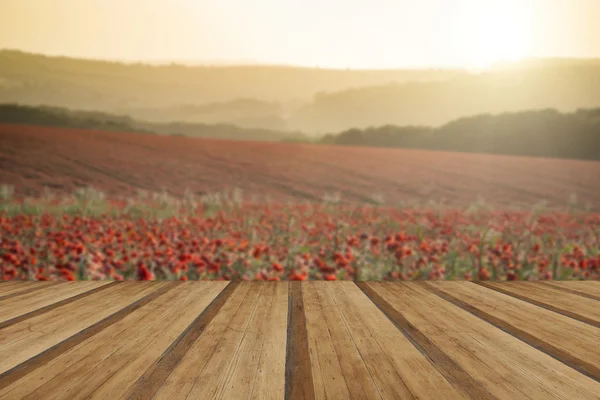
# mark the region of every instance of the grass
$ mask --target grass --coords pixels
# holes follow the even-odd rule
[[[482,201],[463,209],[454,209],[432,204],[399,204],[387,207],[380,197],[377,205],[358,205],[342,204],[338,195],[327,196],[319,203],[253,201],[237,190],[198,197],[187,191],[180,199],[162,193],[138,192],[134,198],[110,198],[95,189],[81,189],[69,196],[56,196],[49,192],[39,198],[16,198],[12,186],[0,187],[0,279],[72,280],[100,279],[233,280],[415,280],[420,279],[489,280],[600,279],[600,214],[583,211],[572,202],[562,210],[548,209],[542,202],[530,210],[493,209]]]

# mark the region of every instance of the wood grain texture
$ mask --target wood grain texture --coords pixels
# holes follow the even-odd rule
[[[5,300],[41,290],[45,289],[45,288],[60,284],[66,284],[66,282],[40,282],[26,281],[16,285],[10,285],[10,283],[7,283],[8,287],[0,287],[0,301]]]
[[[597,399],[600,392],[599,383],[499,329],[450,303],[417,284],[399,283],[389,284],[369,283],[390,305],[403,314],[405,318],[427,337],[475,380],[481,383],[492,396],[498,399],[540,398],[566,399]]]
[[[115,343],[123,344],[135,334],[137,326],[148,323],[157,307],[165,305],[177,294],[177,290],[172,290],[152,300],[147,304],[89,338],[58,355],[53,359],[35,369],[27,375],[0,391],[0,398],[9,397],[24,398],[31,393],[41,394],[40,387],[50,388],[54,385],[63,383],[67,385],[71,383],[70,376],[73,372],[75,366],[85,372],[87,366],[81,362],[86,359],[90,362],[95,354],[102,354],[101,351],[111,352],[118,348]]]
[[[596,328],[553,312],[477,285],[466,285],[459,282],[428,282],[422,284],[441,297],[500,329],[512,335],[582,373],[600,382],[600,331]],[[564,339],[568,333],[569,340]]]
[[[569,292],[575,294],[595,300],[600,301],[600,282],[596,281],[570,281],[564,282],[550,281],[545,282],[540,282],[540,284],[545,285],[549,285],[556,289]]]
[[[371,395],[379,397],[379,394],[358,351],[352,348],[353,342],[345,344],[346,350],[354,350],[342,355],[340,347],[345,345],[343,341],[337,341],[336,329],[344,328],[343,321],[339,311],[328,293],[322,290],[316,282],[308,282],[303,285],[303,294],[305,309],[307,336],[311,368],[311,376],[315,389],[315,399],[336,398],[353,398],[362,397],[363,389],[370,390]],[[344,356],[359,358],[359,362],[355,370],[344,370],[342,363]],[[352,386],[362,381],[367,387],[358,387],[358,391],[352,390]],[[343,336],[345,340],[352,340],[347,330]],[[328,323],[326,314],[331,318]]]
[[[394,324],[402,333],[420,352],[424,356],[428,358],[443,377],[458,391],[466,398],[490,399],[494,398],[481,383],[476,380],[464,369],[451,358],[439,347],[428,338],[397,309],[388,301],[392,298],[384,298],[385,294],[381,292],[382,287],[370,283],[362,282],[356,283],[360,288]]]
[[[401,398],[428,398],[437,396],[450,399],[464,398],[465,396],[444,377],[430,358],[423,354],[411,341],[379,308],[355,283],[343,282],[338,285],[342,291],[343,295],[334,292],[336,299],[336,303],[343,311],[344,318],[348,320],[348,325],[352,330],[352,336],[380,392],[382,398],[388,399]]]
[[[26,320],[45,313],[68,304],[99,292],[108,288],[112,285],[119,284],[119,282],[101,281],[92,281],[88,282],[73,282],[65,284],[58,288],[51,286],[32,293],[31,292],[0,301],[0,329]]]
[[[574,294],[555,289],[549,286],[545,286],[528,282],[505,282],[501,283],[491,282],[476,282],[476,284],[486,287],[546,309],[588,324],[600,329],[600,302]]]
[[[173,287],[171,283],[160,283],[124,283],[88,297],[77,303],[73,303],[23,322],[8,327],[0,331],[0,390],[55,358],[67,350],[88,339],[95,334],[116,322],[159,295]]]
[[[282,283],[270,282],[260,295],[257,308],[240,345],[238,354],[234,361],[228,381],[220,397],[226,399],[248,398],[253,399],[282,399],[285,394],[285,372],[287,337],[288,298],[289,290],[289,283]]]
[[[121,398],[125,392],[154,360],[160,356],[161,350],[170,345],[177,333],[186,328],[189,323],[220,290],[219,285],[182,283],[152,300],[112,325],[67,351],[0,392],[0,396],[9,395],[16,398],[31,399],[57,398],[106,397],[106,391],[110,392],[110,398]],[[182,312],[173,312],[172,306]]]
[[[162,356],[152,364],[149,367],[137,380],[128,392],[125,397],[131,399],[145,399],[152,398],[162,386],[167,378],[179,364],[189,350],[196,342],[205,329],[212,321],[230,297],[236,290],[239,284],[238,282],[230,282],[211,303],[204,312],[197,316],[193,323],[167,348]]]
[[[12,280],[8,281],[2,280],[0,280],[0,293],[2,293],[2,291],[7,290],[12,287],[18,286],[25,287],[25,283],[33,284],[31,283],[35,284],[37,282],[28,281],[24,281],[18,280],[20,281]]]
[[[94,354],[95,362],[89,363],[88,358],[82,360],[83,364],[92,366],[84,371],[80,368],[75,368],[77,374],[72,383],[63,382],[60,388],[49,391],[55,399],[68,400],[74,398],[105,399],[122,399],[126,397],[131,386],[144,374],[148,367],[161,358],[167,350],[208,306],[227,284],[209,285],[203,283],[183,283],[167,294],[176,291],[177,296],[173,297],[166,303],[157,304],[150,320],[143,324],[134,325],[127,333],[131,335],[129,340],[112,342],[108,348],[114,350],[106,354]],[[40,397],[34,395],[25,400],[33,400]]]
[[[599,282],[564,282],[508,283],[432,282],[387,283],[367,282],[220,282],[73,282],[0,282],[0,293],[11,293],[0,302],[0,399],[220,399],[495,399],[600,399],[600,329],[593,324],[600,311],[595,297]]]
[[[310,361],[308,336],[307,331],[305,307],[301,282],[291,282],[289,287],[288,310],[287,344],[286,359],[285,382],[285,400],[296,400],[305,399],[310,400],[315,398],[315,390]]]
[[[240,322],[243,322],[253,305],[247,296],[251,285],[249,282],[233,282],[234,286],[221,305],[219,311],[205,327],[199,336],[193,341],[189,341],[178,362],[169,364],[170,372],[164,382],[159,388],[153,398],[160,399],[185,399],[199,380],[202,373],[209,374],[205,369],[208,362],[219,349],[220,340],[225,338],[226,332],[237,333]],[[221,352],[214,357],[213,362],[223,360],[221,356],[226,348],[221,348]],[[137,393],[134,389],[131,398],[136,398]],[[201,380],[200,385],[205,384]],[[148,382],[153,382],[149,378]]]

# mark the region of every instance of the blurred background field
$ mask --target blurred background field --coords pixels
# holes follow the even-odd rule
[[[7,279],[349,279],[353,280],[472,279],[488,280],[598,279],[600,191],[600,43],[589,38],[599,37],[600,2],[593,0],[548,3],[538,0],[379,1],[368,7],[358,1],[323,7],[322,2],[228,1],[110,2],[83,3],[70,0],[52,0],[52,6],[36,7],[22,0],[5,0],[0,7],[0,183],[5,184],[0,213],[0,277]]]
[[[505,280],[600,279],[600,213],[586,212],[573,203],[560,210],[547,208],[542,202],[528,211],[496,210],[482,202],[460,209],[439,205],[398,204],[394,206],[343,204],[338,196],[327,196],[320,202],[254,202],[247,199],[241,190],[198,197],[189,192],[177,200],[165,193],[138,192],[138,196],[122,200],[110,200],[101,192],[91,189],[80,189],[70,196],[47,194],[40,198],[13,197],[12,187],[4,185],[0,207],[0,270],[4,279],[67,280],[105,279],[174,280],[216,279],[225,280],[416,280],[420,279]]]

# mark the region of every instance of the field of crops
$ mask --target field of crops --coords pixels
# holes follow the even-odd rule
[[[57,193],[70,194],[77,188],[91,186],[113,197],[134,195],[137,188],[157,193],[163,189],[173,196],[180,197],[187,191],[200,195],[239,187],[248,197],[255,195],[260,199],[321,202],[324,195],[337,195],[346,203],[397,205],[401,202],[424,206],[431,202],[459,208],[463,208],[482,198],[489,204],[502,208],[520,207],[528,209],[540,201],[546,201],[549,207],[564,207],[570,200],[576,200],[579,205],[600,212],[600,162],[393,149],[195,139],[191,138],[23,126],[0,125],[0,183],[12,184],[20,194],[41,195],[46,187]]]
[[[435,152],[209,140],[148,135],[20,126],[0,126],[0,182],[10,184],[2,188],[0,207],[0,278],[49,280],[64,279],[258,279],[263,280],[476,279],[480,280],[600,279],[600,163],[591,162]],[[227,190],[227,195],[211,195],[236,186],[244,190]],[[101,190],[83,190],[86,185]],[[480,196],[488,201],[472,202]]]
[[[49,198],[24,202],[11,199],[5,187],[0,218],[0,272],[3,279],[71,280],[84,279],[181,279],[305,280],[310,279],[340,280],[489,279],[505,280],[600,279],[600,214],[535,210],[529,212],[495,211],[480,206],[462,210],[390,208],[367,206],[347,206],[331,203],[309,204],[254,204],[242,201],[233,196],[197,201],[189,197],[182,201],[158,197],[124,203],[106,201],[95,192],[81,192],[78,198]]]

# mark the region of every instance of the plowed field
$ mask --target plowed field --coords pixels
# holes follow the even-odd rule
[[[2,125],[0,129],[0,183],[13,184],[19,194],[40,194],[45,186],[57,192],[71,192],[78,187],[91,186],[112,195],[127,195],[138,189],[157,191],[164,189],[174,195],[181,195],[186,188],[197,194],[215,192],[238,186],[247,195],[268,196],[273,199],[291,198],[318,201],[326,194],[338,193],[345,202],[364,202],[383,201],[388,204],[404,201],[441,201],[451,206],[471,204],[481,195],[486,202],[499,206],[530,206],[544,199],[552,206],[564,206],[574,194],[579,204],[588,204],[594,210],[600,210],[600,162],[436,152],[428,151],[211,140],[179,137],[77,130],[45,127]]]

